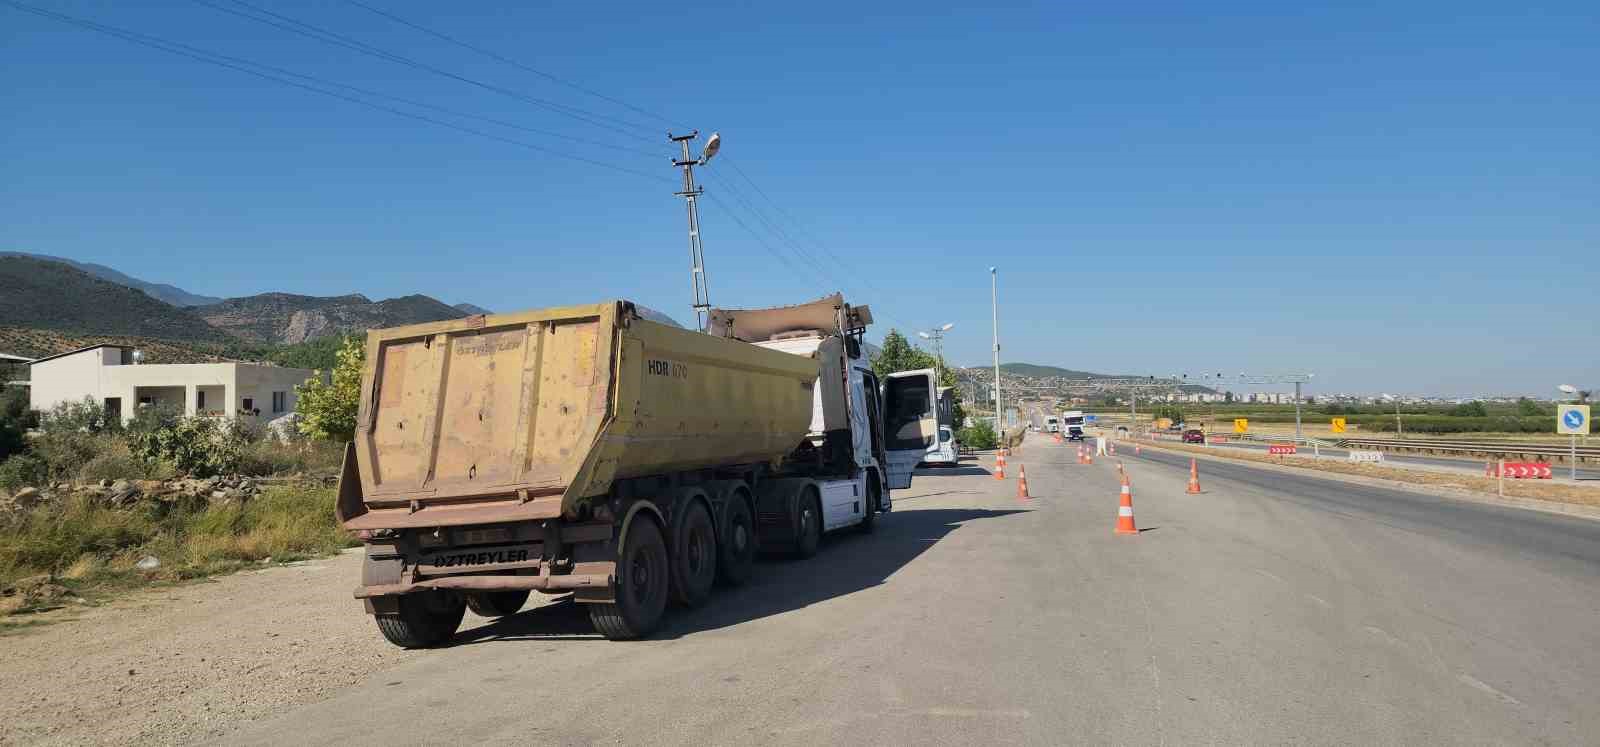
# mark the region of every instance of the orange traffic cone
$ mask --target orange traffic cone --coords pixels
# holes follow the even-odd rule
[[[1136,456],[1142,455],[1142,444],[1136,444]]]
[[[1108,452],[1110,456],[1115,456],[1116,451],[1114,443],[1108,445]]]
[[[1494,467],[1494,462],[1486,462],[1486,468],[1485,477],[1496,477]]]
[[[1080,465],[1084,463],[1084,448],[1081,444],[1077,449],[1077,461]]]
[[[1137,534],[1132,501],[1130,483],[1124,473],[1121,481],[1120,490],[1120,499],[1117,522],[1115,530],[1115,534]]]
[[[1084,452],[1084,463],[1093,465],[1094,450],[1086,448]]]
[[[994,474],[995,478],[1001,480],[1005,480],[1005,470],[1006,462],[1004,449],[996,454],[996,466]]]
[[[1017,492],[1017,499],[1020,501],[1026,501],[1031,500],[1031,496],[1029,492],[1026,475],[1025,464],[1019,465],[1019,476]]]
[[[1198,478],[1197,463],[1195,459],[1191,457],[1191,470],[1186,493],[1191,494],[1198,494],[1202,492]]]

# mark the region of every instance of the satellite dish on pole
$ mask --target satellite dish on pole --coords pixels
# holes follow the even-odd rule
[[[720,149],[720,133],[713,133],[706,143],[700,161],[700,165],[705,165],[717,154]]]
[[[1574,386],[1569,384],[1563,384],[1558,386],[1558,390],[1567,394],[1576,394],[1578,389]]]

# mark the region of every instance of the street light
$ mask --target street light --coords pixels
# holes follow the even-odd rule
[[[1000,368],[999,359],[1000,345],[998,341],[997,290],[997,268],[992,265],[989,269],[991,276],[991,300],[993,335],[994,398],[996,423],[997,430],[1003,434],[1004,430],[1002,410],[1002,403],[1000,383]]]

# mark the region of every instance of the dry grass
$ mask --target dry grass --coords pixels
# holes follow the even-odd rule
[[[1463,489],[1481,493],[1496,494],[1498,480],[1471,474],[1409,469],[1368,463],[1355,463],[1330,459],[1317,459],[1296,456],[1276,457],[1257,452],[1230,450],[1220,454],[1218,448],[1161,442],[1154,446],[1159,448],[1238,460],[1295,467],[1319,471],[1368,477],[1412,484]],[[1504,494],[1509,497],[1526,498],[1575,505],[1600,507],[1600,487],[1544,480],[1508,480],[1504,480]]]
[[[58,505],[13,515],[0,520],[0,588],[26,577],[47,574],[79,595],[91,598],[126,588],[225,573],[269,559],[282,562],[326,555],[355,544],[334,519],[332,489],[324,488],[283,487],[270,490],[246,504],[207,505],[202,499],[186,505],[147,502],[131,509],[109,508],[81,496]],[[139,571],[134,565],[146,555],[158,558],[161,566],[156,571]]]

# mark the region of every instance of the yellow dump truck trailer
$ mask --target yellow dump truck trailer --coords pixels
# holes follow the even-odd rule
[[[521,607],[530,592],[574,592],[601,633],[611,638],[634,638],[655,628],[670,595],[688,606],[706,602],[715,580],[736,584],[748,579],[757,548],[814,553],[821,533],[850,526],[871,527],[878,512],[890,509],[888,486],[908,484],[910,467],[891,469],[883,438],[884,400],[859,345],[871,313],[834,295],[806,305],[759,310],[714,310],[709,335],[642,319],[626,301],[485,316],[370,331],[355,439],[347,451],[337,498],[338,518],[366,542],[367,557],[357,594],[389,640],[403,646],[431,646],[452,637],[467,606],[484,615],[508,615]]]

